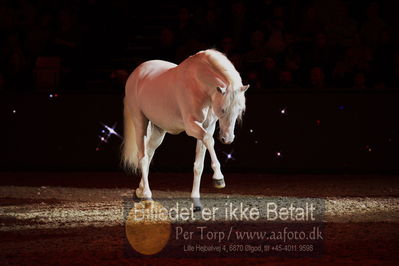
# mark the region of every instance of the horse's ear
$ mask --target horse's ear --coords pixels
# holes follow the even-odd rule
[[[226,88],[217,87],[217,91],[223,95],[225,94],[226,90]]]
[[[251,86],[249,84],[247,85],[245,85],[241,87],[241,91],[244,92],[247,90],[249,90],[247,89]]]

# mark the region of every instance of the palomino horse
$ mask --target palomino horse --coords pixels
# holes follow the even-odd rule
[[[208,49],[191,56],[178,65],[169,62],[158,60],[152,60],[143,63],[135,69],[126,82],[124,104],[124,139],[122,159],[126,168],[136,172],[140,171],[142,176],[139,187],[135,192],[137,197],[150,200],[152,196],[148,181],[149,165],[156,149],[162,142],[166,133],[178,134],[184,131],[189,135],[197,139],[196,155],[194,166],[194,178],[191,196],[193,200],[195,212],[201,210],[200,193],[200,182],[206,149],[209,151],[212,163],[214,187],[225,188],[224,178],[214,148],[213,134],[218,120],[220,129],[219,135],[221,143],[228,144],[233,143],[236,120],[240,119],[245,109],[245,97],[244,93],[250,85],[243,86],[240,75],[224,54],[212,49]]]

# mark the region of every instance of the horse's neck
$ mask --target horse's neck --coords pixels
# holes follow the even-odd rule
[[[195,86],[199,90],[206,94],[210,97],[216,92],[216,87],[226,87],[227,83],[223,77],[212,68],[209,63],[199,58],[190,58],[185,62],[184,68],[186,71],[184,78],[189,82],[196,82]]]

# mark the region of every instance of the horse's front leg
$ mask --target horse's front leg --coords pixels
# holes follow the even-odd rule
[[[214,147],[214,142],[213,135],[209,134],[208,134],[204,137],[203,142],[208,150],[212,161],[211,165],[214,172],[213,179],[213,183],[214,187],[219,188],[223,188],[225,187],[225,183],[223,173],[222,175],[220,164],[215,152]]]
[[[197,121],[192,120],[188,120],[186,126],[186,131],[189,136],[192,136],[202,141],[205,146],[208,150],[211,158],[212,163],[211,165],[214,172],[213,179],[213,183],[216,188],[224,188],[225,186],[224,177],[222,173],[221,174],[220,164],[217,158],[216,153],[214,149],[214,142],[213,135],[215,128],[215,123],[212,123],[208,129],[208,131],[203,128],[201,124]]]
[[[206,152],[206,148],[202,141],[198,140],[197,139],[196,154],[193,171],[194,173],[193,185],[192,190],[191,197],[193,201],[194,205],[194,211],[199,211],[202,209],[202,205],[200,199],[200,187],[201,177],[203,170],[205,154]]]

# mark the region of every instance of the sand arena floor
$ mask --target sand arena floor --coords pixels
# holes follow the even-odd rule
[[[4,265],[21,264],[41,265],[46,264],[102,264],[129,265],[138,263],[147,264],[217,264],[224,263],[244,265],[253,265],[266,263],[277,264],[296,264],[301,263],[318,265],[322,263],[333,264],[396,264],[399,257],[397,250],[399,246],[399,178],[395,176],[359,175],[272,175],[250,174],[225,174],[227,186],[223,191],[212,188],[209,174],[203,177],[201,197],[208,198],[229,197],[233,199],[244,197],[253,201],[255,205],[260,198],[275,197],[283,200],[309,198],[322,199],[325,204],[325,214],[322,222],[325,226],[325,252],[319,258],[294,258],[278,257],[252,258],[205,258],[201,259],[179,258],[168,258],[130,257],[125,255],[126,243],[124,209],[124,201],[132,197],[137,178],[127,176],[121,173],[0,173],[0,263]],[[190,174],[152,174],[151,179],[154,199],[182,197],[189,197],[192,179]]]

